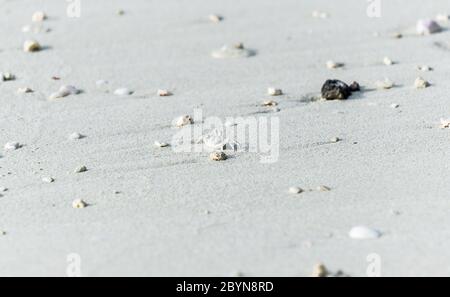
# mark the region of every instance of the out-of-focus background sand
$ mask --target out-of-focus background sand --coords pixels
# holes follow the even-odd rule
[[[450,275],[450,131],[439,129],[439,120],[450,115],[450,31],[424,37],[406,35],[403,39],[390,38],[393,32],[410,32],[418,19],[450,11],[449,1],[382,0],[382,18],[367,17],[367,1],[271,0],[156,0],[82,0],[81,18],[73,19],[66,17],[67,1],[4,0],[0,2],[0,70],[15,73],[16,81],[0,83],[0,145],[16,140],[26,145],[17,151],[0,153],[0,185],[9,188],[0,199],[0,229],[8,232],[0,238],[0,275],[66,276],[67,254],[80,254],[83,276],[230,276],[239,272],[248,276],[309,276],[315,263],[322,262],[332,271],[341,270],[352,276],[366,276],[367,254],[379,254],[383,276]],[[280,120],[280,158],[275,164],[260,164],[258,154],[240,153],[225,162],[209,162],[207,153],[178,153],[153,147],[154,140],[169,141],[175,132],[168,126],[177,115],[192,114],[194,108],[202,108],[205,117],[247,116],[259,110],[268,86],[280,87],[288,95],[278,98],[280,112],[264,116],[277,116]],[[356,80],[368,89],[387,76],[399,86],[388,91],[365,91],[344,102],[302,102],[304,95],[319,93],[325,79]],[[219,60],[209,57],[212,50],[237,41],[259,52],[252,58]],[[347,236],[354,225],[366,225],[382,231],[382,238],[357,242]],[[35,10],[44,10],[50,18],[43,24],[51,33],[22,33]],[[72,84],[84,90],[83,94],[49,102],[46,98],[64,84]],[[120,97],[97,90],[96,80],[107,79],[112,89],[125,86],[135,90],[134,96]],[[286,193],[290,185],[306,188],[327,185],[332,191],[304,193],[297,196]],[[35,54],[23,53],[22,42],[33,37],[48,49]],[[433,83],[429,89],[415,90],[412,84],[419,75]],[[78,211],[70,207],[73,199],[82,199],[93,205]],[[329,70],[324,66],[327,59],[345,63],[345,69]],[[158,88],[168,88],[175,96],[160,99],[155,93]],[[224,22],[213,24],[207,18],[212,13],[224,15]],[[420,73],[414,67],[424,64],[436,68],[434,72]],[[15,92],[20,87],[30,87],[37,92],[20,96]],[[76,142],[66,139],[74,131],[88,136]],[[314,9],[329,13],[328,19],[312,18]],[[385,55],[399,63],[389,67],[381,64]],[[78,165],[85,165],[91,170],[82,174],[72,173]],[[343,138],[341,143],[319,145],[334,137]],[[52,185],[40,181],[44,175],[57,179]],[[51,76],[61,76],[61,81],[52,81]],[[119,9],[126,11],[123,16],[116,15]],[[389,106],[394,103],[401,105],[396,110]]]

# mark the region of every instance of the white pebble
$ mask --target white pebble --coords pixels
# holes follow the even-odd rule
[[[133,91],[129,90],[131,89],[125,88],[119,88],[114,91],[114,94],[118,96],[128,96],[133,94]]]
[[[298,187],[290,187],[289,189],[289,193],[294,194],[298,194],[303,192],[303,189],[302,189]]]
[[[4,150],[7,151],[11,151],[16,150],[20,148],[21,148],[21,144],[18,142],[9,142],[4,145]]]
[[[394,64],[394,63],[390,58],[386,57],[383,59],[383,63],[388,66],[390,66]]]
[[[76,209],[81,209],[86,207],[89,205],[86,202],[80,199],[77,199],[72,202],[72,207]]]
[[[326,65],[328,69],[333,69],[340,68],[344,66],[344,64],[342,63],[335,62],[330,60],[326,62]]]
[[[381,81],[377,81],[375,84],[378,89],[390,89],[394,87],[394,83],[393,82],[386,78],[385,80]]]
[[[282,90],[280,89],[275,88],[272,87],[268,88],[268,92],[267,90],[268,95],[273,96],[279,96],[283,94]]]
[[[41,50],[41,46],[37,41],[33,40],[28,40],[24,42],[23,49],[26,52],[37,52],[37,51]]]
[[[168,147],[169,145],[168,143],[156,141],[154,143],[155,146],[163,148],[164,147]]]
[[[391,108],[394,108],[395,109],[400,107],[400,105],[395,103],[393,103],[392,105],[391,103]]]
[[[223,21],[223,17],[220,15],[214,14],[209,15],[208,17],[211,22],[218,23],[222,21]]]
[[[162,89],[160,89],[157,91],[157,95],[162,97],[169,96],[173,95],[170,91]]]
[[[349,237],[353,239],[361,239],[359,240],[368,239],[375,239],[380,237],[381,233],[377,230],[364,226],[357,226],[352,228],[349,232]]]
[[[70,140],[76,140],[84,138],[85,136],[77,132],[73,132],[75,133],[70,134],[68,138]]]
[[[47,14],[46,16],[45,12],[41,11],[36,11],[32,16],[32,21],[35,22],[41,22],[47,19]]]
[[[19,88],[17,91],[18,94],[22,94],[35,92],[30,88],[26,87],[25,87],[23,88]]]
[[[436,21],[427,19],[422,19],[417,22],[416,30],[419,35],[428,35],[440,32],[442,29],[441,27]]]
[[[417,89],[422,89],[426,88],[430,86],[430,83],[424,79],[420,77],[419,77],[415,80],[414,85],[414,87]]]
[[[76,168],[74,172],[77,173],[82,173],[88,171],[88,170],[86,166],[80,166]]]
[[[8,191],[8,188],[1,186],[0,187],[0,192],[4,192]]]
[[[335,143],[339,142],[341,139],[338,137],[333,137],[330,141],[330,142]]]
[[[267,100],[263,102],[262,105],[262,106],[271,107],[276,106],[279,104],[275,101],[271,100]]]
[[[57,99],[69,96],[70,95],[76,95],[81,93],[81,90],[80,90],[75,87],[71,85],[66,85],[64,86],[63,86],[56,92],[50,95],[49,98],[51,100]]]
[[[42,180],[44,183],[53,183],[55,181],[54,178],[50,177],[43,177]]]
[[[193,120],[191,116],[187,115],[184,115],[175,120],[175,126],[178,127],[182,127],[188,125],[193,124]]]

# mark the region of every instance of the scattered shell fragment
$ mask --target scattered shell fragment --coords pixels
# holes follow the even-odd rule
[[[383,61],[383,65],[384,64],[388,66],[390,66],[394,64],[394,62],[388,57],[384,57]]]
[[[442,28],[436,21],[428,19],[422,19],[417,22],[417,24],[416,29],[418,34],[421,35],[428,35],[440,32],[441,30],[442,32]]]
[[[415,80],[414,85],[414,87],[417,89],[422,89],[426,88],[430,86],[430,83],[424,79],[420,77],[419,77]]]
[[[330,142],[335,143],[339,142],[340,141],[342,140],[338,137],[334,137],[330,139]]]
[[[450,128],[450,119],[442,119],[440,120],[441,124],[441,128]]]
[[[18,94],[32,93],[34,92],[31,88],[27,87],[22,87],[24,88],[19,88],[17,91]]]
[[[7,72],[6,73],[2,73],[1,75],[1,79],[4,81],[11,81],[15,80],[15,76],[11,73]]]
[[[88,170],[86,166],[80,166],[76,168],[74,172],[77,173],[82,173],[88,171]]]
[[[303,189],[302,189],[298,187],[290,187],[289,189],[289,193],[294,194],[299,194],[303,192]]]
[[[187,115],[185,115],[180,117],[175,120],[175,126],[178,127],[182,127],[188,125],[195,123],[194,122],[191,116]]]
[[[26,52],[36,52],[41,50],[41,46],[37,41],[33,40],[28,40],[24,42],[23,49]]]
[[[47,14],[46,16],[45,12],[41,11],[36,11],[32,16],[32,21],[35,22],[41,22],[47,19]]]
[[[392,37],[396,39],[400,39],[403,38],[403,34],[399,32],[396,32],[392,34]]]
[[[169,91],[164,89],[160,89],[157,91],[157,95],[163,97],[168,96],[172,96],[173,94]]]
[[[86,207],[89,205],[86,202],[81,199],[77,199],[72,202],[72,207],[76,209],[81,209]]]
[[[262,105],[267,107],[271,107],[276,106],[279,104],[275,101],[271,100],[267,100],[263,102]]]
[[[163,148],[164,147],[168,147],[169,145],[168,143],[156,141],[154,143],[155,146]]]
[[[317,191],[326,192],[331,191],[331,188],[328,187],[323,185],[321,185],[317,187]]]
[[[328,272],[326,268],[323,264],[319,263],[314,266],[313,271],[311,276],[314,277],[326,277],[328,276]]]
[[[6,231],[0,230],[0,236],[5,236],[7,234]]]
[[[255,55],[255,51],[247,49],[246,49],[242,43],[237,43],[239,44],[231,45],[225,45],[221,48],[212,52],[211,55],[214,58],[220,59],[231,58],[240,58],[249,57]]]
[[[43,177],[42,180],[44,183],[52,183],[56,180],[54,178],[50,177]]]
[[[400,105],[396,103],[394,103],[390,105],[390,107],[395,109],[400,107]]]
[[[380,237],[382,233],[377,230],[364,226],[357,226],[352,228],[349,232],[349,237],[353,239],[375,239]]]
[[[77,132],[75,132],[71,134],[68,136],[69,141],[70,140],[78,140],[84,138],[85,136]]]
[[[69,96],[70,95],[76,95],[81,93],[81,90],[80,90],[75,87],[71,85],[65,85],[61,87],[60,88],[57,92],[56,92],[50,95],[48,99],[53,100]]]
[[[4,150],[7,151],[11,151],[16,150],[20,148],[21,148],[22,145],[18,142],[9,142],[4,145]]]
[[[0,187],[0,192],[4,192],[8,191],[8,188],[1,186]]]
[[[215,23],[219,23],[219,22],[223,21],[224,17],[223,19],[223,16],[215,14],[212,14],[208,16],[208,18],[211,22]]]
[[[326,65],[328,69],[335,69],[344,67],[345,65],[344,63],[340,63],[333,61],[332,62],[331,60],[326,62]]]
[[[267,91],[268,95],[273,96],[278,96],[283,95],[283,93],[281,89],[278,89],[276,88],[271,87],[267,89],[269,90]]]
[[[114,93],[115,95],[120,96],[126,96],[134,94],[132,93],[134,92],[127,88],[119,88],[114,91]]]
[[[395,84],[390,80],[386,78],[382,81],[377,81],[375,84],[376,88],[379,89],[389,89],[393,88]]]
[[[227,155],[223,152],[215,152],[211,153],[209,157],[211,159],[209,160],[216,161],[223,161],[227,159]]]

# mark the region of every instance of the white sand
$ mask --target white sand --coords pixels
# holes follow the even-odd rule
[[[382,1],[382,17],[374,20],[366,16],[367,1],[283,0],[212,1],[208,0],[132,0],[82,0],[82,14],[78,20],[66,17],[66,1],[0,1],[0,71],[15,73],[17,80],[0,83],[0,146],[13,140],[25,145],[21,149],[0,154],[0,185],[9,188],[0,199],[0,229],[7,233],[0,237],[0,275],[66,276],[67,254],[79,253],[83,276],[135,275],[162,276],[228,276],[237,271],[249,276],[307,276],[317,262],[354,276],[366,275],[368,253],[380,254],[383,276],[450,275],[450,233],[449,130],[439,129],[439,119],[450,117],[450,50],[450,31],[427,37],[389,38],[396,31],[408,32],[418,19],[450,11],[450,4],[445,0],[424,1],[414,0]],[[261,165],[258,154],[243,153],[223,162],[209,162],[207,153],[182,154],[153,146],[154,141],[169,142],[174,132],[169,126],[172,120],[201,106],[206,116],[246,116],[258,110],[269,86],[280,88],[288,95],[278,98],[281,146],[279,162]],[[363,92],[346,101],[302,103],[303,95],[317,93],[327,78],[355,80],[370,89],[376,81],[387,77],[400,86],[391,90]],[[258,52],[254,57],[229,60],[211,59],[211,51],[239,41]],[[53,29],[48,33],[21,33],[22,26],[31,24],[31,15],[39,9],[50,15],[44,26]],[[378,240],[357,241],[347,237],[350,228],[366,224],[384,233]],[[48,102],[47,97],[64,85],[75,85],[84,93]],[[126,97],[100,92],[95,81],[108,80],[111,91],[125,86],[136,93]],[[34,54],[21,51],[24,40],[34,38],[48,49]],[[288,194],[289,187],[313,188],[327,184],[332,191]],[[414,81],[419,75],[433,83],[430,89],[414,90]],[[345,68],[330,70],[324,64],[329,60],[345,63]],[[224,22],[214,24],[207,19],[212,12],[225,16]],[[329,12],[329,19],[311,18],[313,9]],[[73,209],[71,203],[79,198],[91,205],[83,209]],[[430,65],[436,71],[423,73],[414,69],[418,65]],[[172,97],[157,97],[158,88],[173,91]],[[21,86],[36,90],[30,94],[16,94]],[[382,60],[386,55],[398,64],[386,67]],[[87,165],[87,173],[73,174],[75,167]],[[87,137],[79,140],[67,139],[75,131]],[[339,143],[318,145],[334,137],[343,138]],[[52,183],[41,182],[48,175],[56,180]],[[401,105],[396,109],[389,107],[394,103]],[[116,15],[123,8],[125,16]]]

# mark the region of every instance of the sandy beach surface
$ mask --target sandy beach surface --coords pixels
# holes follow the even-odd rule
[[[68,1],[4,0],[0,2],[0,72],[15,74],[16,80],[0,82],[0,186],[8,189],[0,194],[0,276],[66,276],[74,255],[79,256],[82,276],[309,276],[317,263],[350,276],[365,276],[375,254],[383,276],[450,276],[450,165],[450,130],[439,127],[441,118],[450,119],[450,25],[442,22],[443,31],[429,36],[414,35],[417,20],[450,12],[449,1],[383,0],[379,19],[367,16],[368,1],[299,0],[181,0],[82,0],[80,17],[67,17]],[[191,113],[200,108],[204,117],[275,117],[280,120],[278,161],[264,165],[258,153],[240,151],[224,162],[210,161],[208,152],[175,153],[172,148],[155,148],[154,141],[170,142],[177,130],[170,127],[176,117]],[[324,80],[358,81],[364,89],[347,100],[307,100],[319,94]],[[253,57],[213,59],[211,52],[239,41],[256,53]],[[361,225],[376,229],[382,234],[378,239],[356,240],[349,237],[350,228]],[[75,85],[83,93],[49,101],[48,97],[64,85]],[[44,47],[37,53],[23,52],[22,45],[27,39],[35,39]],[[387,78],[396,83],[394,89],[376,90],[375,82]],[[313,190],[323,184],[331,191],[306,191],[297,195],[288,193],[291,186]],[[33,23],[30,16],[40,9],[49,16],[42,24]],[[427,89],[414,89],[414,80],[420,76],[432,83]],[[260,103],[269,99],[278,101],[278,110],[263,108]],[[113,90],[125,87],[135,92],[129,96],[115,96]],[[267,87],[282,88],[284,96],[267,96]],[[74,199],[83,199],[89,206],[80,210],[72,207]],[[327,69],[328,59],[346,64],[343,68]],[[22,145],[17,150],[2,150],[5,144],[15,141]],[[225,18],[219,23],[210,22],[208,16],[215,13]],[[169,89],[174,96],[159,97],[157,89]],[[67,138],[76,131],[87,137],[75,141]],[[312,17],[314,10],[328,13],[328,18]],[[434,71],[420,72],[415,67],[428,64]],[[34,93],[18,94],[18,88],[32,88]],[[390,57],[396,64],[383,65],[383,57]],[[106,79],[110,84],[99,88],[95,82]],[[81,165],[87,166],[88,172],[73,173]],[[330,142],[334,136],[342,140],[336,143]],[[400,31],[404,38],[391,37]],[[31,32],[21,32],[28,24]],[[41,180],[52,177],[52,183]]]

